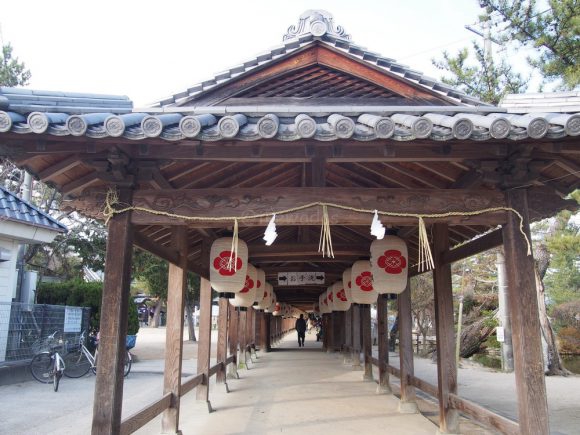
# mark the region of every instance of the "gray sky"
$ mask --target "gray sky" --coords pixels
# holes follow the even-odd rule
[[[335,24],[343,26],[355,43],[438,78],[442,74],[431,65],[431,58],[439,56],[444,49],[453,53],[478,37],[464,28],[465,24],[475,23],[480,10],[477,0],[372,0],[266,1],[258,0],[236,1],[163,1],[103,0],[91,2],[81,1],[33,1],[24,2],[5,1],[0,12],[3,40],[12,44],[15,53],[33,73],[29,88],[39,89],[128,95],[138,107],[185,89],[280,43],[288,27],[297,23],[299,15],[307,9],[325,9],[334,15]]]

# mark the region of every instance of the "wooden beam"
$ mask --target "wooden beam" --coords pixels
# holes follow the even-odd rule
[[[151,403],[137,412],[133,414],[124,420],[121,425],[120,430],[120,435],[128,435],[133,433],[153,419],[170,406],[173,398],[171,393],[166,393],[159,399]]]
[[[196,391],[196,397],[198,401],[205,401],[208,407],[208,411],[212,412],[211,404],[209,400],[209,376],[211,345],[211,321],[212,299],[211,284],[209,280],[201,277],[200,290],[200,310],[199,329],[198,346],[197,369],[197,374],[203,374],[207,382],[199,386]]]
[[[398,308],[399,346],[400,372],[399,376],[401,385],[400,390],[401,394],[399,406],[399,412],[404,413],[417,413],[418,409],[416,401],[416,393],[411,381],[414,376],[414,363],[412,336],[411,290],[408,282],[406,289],[397,296]]]
[[[444,224],[434,224],[433,229],[433,254],[435,265],[433,272],[435,303],[437,350],[438,389],[439,411],[439,429],[441,433],[459,433],[459,413],[451,407],[449,400],[449,394],[457,394],[457,369],[455,357],[455,343],[451,268],[449,264],[444,264],[441,257],[449,248],[449,237],[448,226]]]
[[[164,379],[164,394],[171,393],[173,397],[169,408],[164,411],[162,417],[162,433],[178,433],[179,429],[181,376],[182,372],[184,312],[187,283],[187,253],[188,247],[185,227],[175,227],[172,231],[172,245],[179,249],[179,266],[170,262],[168,273],[167,317],[166,328]]]
[[[52,165],[38,173],[38,177],[45,182],[52,181],[56,177],[66,172],[80,164],[81,162],[78,155],[72,155]]]
[[[106,308],[101,312],[100,326],[99,361],[95,386],[93,411],[92,430],[92,435],[111,435],[119,433],[121,420],[123,392],[124,368],[126,353],[127,316],[130,285],[133,229],[131,222],[131,213],[113,216],[108,224],[108,231],[105,266],[105,275],[101,306]],[[120,199],[125,202],[131,202],[131,190],[121,190]]]
[[[357,188],[280,188],[273,190],[269,188],[218,188],[214,189],[160,190],[139,191],[135,194],[133,205],[157,211],[199,217],[230,216],[240,218],[239,226],[266,226],[271,216],[245,219],[248,215],[267,214],[311,203],[330,202],[343,206],[371,210],[377,209],[397,213],[439,214],[449,211],[473,211],[493,207],[505,207],[505,199],[500,192],[488,190],[453,190]],[[225,227],[232,222],[192,221],[134,210],[132,220],[136,225],[168,225],[185,224],[196,227]],[[277,214],[277,225],[320,225],[322,221],[322,208],[318,206],[286,214]],[[441,221],[466,225],[482,224],[487,225],[505,223],[505,211],[471,216],[448,217],[437,219],[427,218],[429,222]],[[102,206],[106,198],[106,191],[95,191],[85,194],[82,199],[72,201],[70,205],[93,217],[102,217]],[[370,214],[329,207],[328,211],[331,225],[369,225]],[[382,217],[383,223],[395,225],[413,225],[418,220],[414,217]]]
[[[531,433],[542,435],[549,433],[548,414],[540,329],[539,320],[533,255],[527,255],[528,246],[520,231],[520,222],[514,214],[510,214],[507,225],[503,227],[504,249],[507,270],[509,307],[512,329],[512,338],[516,386],[518,397],[518,414],[521,434]],[[531,240],[529,225],[527,192],[523,188],[506,192],[508,204],[519,212],[524,218],[523,229],[529,240]]]
[[[494,248],[500,246],[503,242],[502,230],[499,229],[472,240],[453,249],[447,251],[442,254],[441,261],[445,264],[450,264],[478,254]]]
[[[266,246],[262,243],[258,245],[248,245],[249,259],[262,258],[267,258],[272,259],[277,258],[284,259],[295,257],[301,257],[319,254],[319,247],[318,243],[314,244],[295,244],[275,243],[270,246]],[[343,256],[368,257],[370,254],[370,242],[354,246],[351,244],[333,244],[333,251],[336,256]]]

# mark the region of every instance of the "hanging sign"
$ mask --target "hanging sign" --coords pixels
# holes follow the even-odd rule
[[[496,335],[497,341],[501,343],[505,342],[505,334],[504,327],[499,326],[497,327],[496,328]]]
[[[323,285],[325,282],[325,272],[278,272],[278,286],[290,286],[313,285]]]
[[[70,307],[66,306],[65,309],[65,316],[64,321],[63,332],[67,333],[68,332],[81,332],[82,316],[82,308],[78,307]]]

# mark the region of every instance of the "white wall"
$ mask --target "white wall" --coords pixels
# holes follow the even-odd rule
[[[10,304],[15,295],[17,275],[16,272],[16,260],[19,246],[16,241],[0,237],[0,247],[12,253],[9,261],[0,262],[0,362],[5,360],[10,314]]]

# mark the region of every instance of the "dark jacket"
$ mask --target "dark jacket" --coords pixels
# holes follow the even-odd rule
[[[304,333],[306,330],[306,323],[305,319],[301,318],[300,318],[296,320],[295,327],[296,331],[300,333]]]

